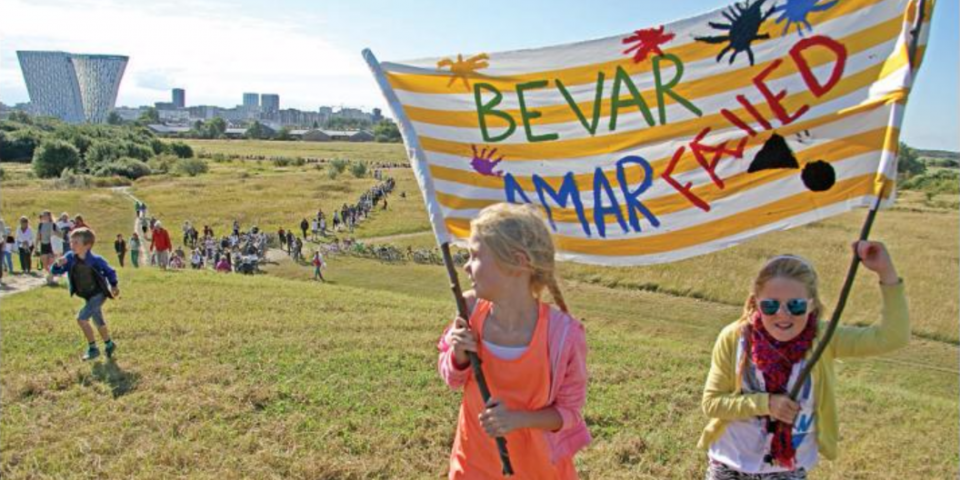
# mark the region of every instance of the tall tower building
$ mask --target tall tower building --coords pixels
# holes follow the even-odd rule
[[[97,123],[105,123],[108,115],[115,105],[120,83],[129,58],[125,56],[73,54],[64,52],[18,51],[18,57],[31,101],[31,108],[35,114],[56,117],[70,123],[92,122]]]
[[[174,107],[180,109],[185,108],[185,89],[175,88],[172,91],[172,102]]]
[[[36,115],[57,117],[68,123],[82,123],[84,118],[83,105],[75,69],[70,54],[63,52],[18,51],[17,53],[31,102],[31,111]]]
[[[243,93],[243,108],[249,111],[258,109],[260,106],[259,97],[259,93]]]
[[[261,105],[263,113],[271,114],[275,114],[279,112],[280,108],[279,106],[280,98],[278,94],[261,94]]]

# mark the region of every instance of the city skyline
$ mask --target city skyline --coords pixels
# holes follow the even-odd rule
[[[696,0],[672,3],[618,0],[590,6],[571,0],[558,0],[545,9],[542,4],[521,4],[496,0],[486,9],[456,9],[431,1],[412,2],[401,6],[375,0],[362,0],[349,5],[283,0],[264,5],[248,0],[227,3],[219,0],[139,2],[109,0],[53,1],[0,0],[0,33],[6,41],[0,44],[0,101],[10,106],[27,100],[28,95],[16,61],[15,50],[61,50],[101,52],[131,57],[116,105],[134,107],[169,101],[172,87],[187,90],[187,105],[236,106],[245,92],[279,93],[282,108],[316,111],[322,106],[346,106],[368,110],[387,107],[359,53],[367,46],[383,61],[530,48],[588,40],[669,22],[730,4],[728,0]],[[960,150],[958,80],[955,46],[959,42],[956,26],[957,2],[938,2],[929,48],[903,123],[903,140],[918,147]],[[74,29],[78,22],[90,28]]]

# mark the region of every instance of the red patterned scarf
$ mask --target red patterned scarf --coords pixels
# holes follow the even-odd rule
[[[787,394],[787,386],[794,364],[803,359],[816,337],[817,319],[812,312],[807,319],[807,324],[803,331],[794,339],[784,342],[774,339],[764,327],[759,312],[752,319],[750,331],[751,361],[763,375],[767,393],[772,394]],[[776,463],[784,468],[793,469],[796,452],[792,440],[792,426],[774,420],[768,416],[768,426],[774,434],[771,445],[771,454]]]

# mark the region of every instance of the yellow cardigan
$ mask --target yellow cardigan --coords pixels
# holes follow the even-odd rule
[[[880,322],[868,327],[838,326],[830,343],[812,371],[814,390],[816,432],[819,454],[829,459],[835,459],[837,455],[838,425],[835,395],[835,382],[834,359],[849,357],[860,357],[884,354],[904,346],[909,342],[910,332],[907,303],[902,280],[895,285],[880,285],[883,302]],[[698,443],[699,448],[706,449],[722,435],[727,424],[731,421],[769,414],[769,393],[741,394],[738,387],[736,357],[741,335],[741,324],[738,320],[722,330],[714,347],[711,366],[704,390],[701,408],[710,419]],[[820,322],[816,340],[821,340],[828,322]]]

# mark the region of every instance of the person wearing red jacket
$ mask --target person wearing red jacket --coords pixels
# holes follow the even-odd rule
[[[156,221],[154,225],[150,250],[156,254],[157,265],[162,269],[166,270],[169,263],[170,253],[172,249],[172,243],[168,231],[163,228],[160,221]]]

